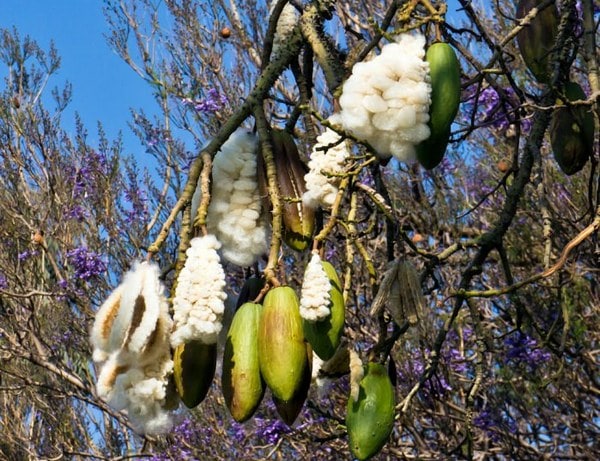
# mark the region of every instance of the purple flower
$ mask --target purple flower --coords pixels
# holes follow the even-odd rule
[[[8,289],[8,282],[5,275],[4,274],[0,272],[0,290],[5,290],[7,287]]]
[[[39,253],[38,252],[37,250],[26,250],[21,253],[18,254],[18,259],[19,261],[23,261],[31,257],[31,256],[35,256]]]
[[[89,211],[80,205],[76,205],[66,210],[65,215],[65,219],[73,219],[80,222],[84,221],[90,217]]]
[[[278,442],[281,436],[291,431],[289,427],[283,422],[277,419],[271,421],[264,419],[260,418],[256,418],[255,420],[257,424],[257,433],[258,437],[268,444],[274,444]]]
[[[507,364],[512,363],[518,365],[522,364],[531,371],[535,371],[540,366],[549,361],[551,356],[549,352],[542,349],[537,343],[535,339],[522,332],[519,331],[515,334],[510,336],[505,339],[504,343],[507,348],[505,363]]]
[[[107,266],[102,255],[91,251],[84,247],[79,247],[67,252],[66,255],[67,259],[73,270],[75,278],[80,280],[87,281],[96,276],[103,274],[106,270]]]
[[[207,93],[205,98],[197,99],[183,98],[182,103],[187,106],[192,106],[197,112],[208,113],[215,113],[227,104],[227,100],[224,94],[219,93],[216,89],[210,89]]]

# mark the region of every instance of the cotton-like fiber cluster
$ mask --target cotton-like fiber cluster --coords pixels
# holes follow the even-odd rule
[[[217,251],[221,246],[216,237],[210,234],[205,236],[193,238],[187,251],[187,258],[178,278],[173,304],[173,312],[175,328],[171,336],[171,344],[173,348],[193,340],[198,340],[206,344],[213,344],[217,342],[218,335],[222,328],[222,320],[225,307],[224,302],[227,296],[224,290],[225,286],[225,275]]]
[[[424,59],[425,37],[420,34],[402,34],[395,43],[386,44],[382,49],[381,54],[369,61],[356,63],[352,70],[352,74],[344,84],[340,100],[342,124],[344,129],[373,146],[381,157],[386,158],[392,155],[403,161],[412,161],[415,157],[415,146],[430,136],[430,130],[427,124],[429,120],[429,108],[431,101],[431,89],[428,64]]]
[[[338,188],[340,181],[340,176],[335,176],[343,171],[346,161],[350,155],[347,145],[337,133],[329,128],[327,128],[321,135],[317,137],[317,142],[312,150],[308,165],[309,169],[305,176],[306,191],[303,195],[302,199],[305,205],[315,209],[319,206],[327,209],[332,207],[338,192]],[[333,124],[341,122],[339,116],[335,115],[328,119]]]
[[[173,368],[171,357],[169,337],[172,327],[172,321],[168,313],[168,305],[164,292],[164,288],[159,279],[159,269],[156,264],[143,262],[136,264],[125,276],[121,284],[113,292],[97,312],[91,333],[91,342],[94,349],[93,358],[99,365],[97,388],[98,395],[118,410],[126,410],[131,421],[138,431],[150,434],[162,433],[169,430],[172,424],[171,414],[165,409],[168,380]]]
[[[223,258],[232,263],[243,267],[252,265],[267,249],[267,225],[261,214],[261,203],[257,180],[257,136],[242,129],[237,129],[214,157],[212,173],[212,194],[207,216],[207,225],[209,232],[215,235],[221,243]]]
[[[352,349],[349,349],[349,356],[350,378],[350,395],[353,401],[356,402],[358,401],[360,390],[360,383],[364,376],[364,368],[360,357],[357,352]]]
[[[330,307],[331,299],[330,292],[331,286],[330,281],[322,264],[320,257],[317,252],[314,251],[305,271],[301,290],[300,307],[300,314],[303,319],[311,322],[315,322],[326,318],[331,314]]]

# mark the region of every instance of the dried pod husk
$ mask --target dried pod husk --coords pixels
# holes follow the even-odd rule
[[[350,350],[348,346],[348,341],[342,340],[333,356],[328,360],[322,363],[319,370],[319,376],[323,376],[333,378],[338,378],[350,373]]]
[[[347,407],[346,424],[349,437],[349,444],[352,454],[360,460],[365,460],[377,454],[383,447],[391,434],[394,424],[395,402],[395,391],[385,367],[381,364],[372,362],[367,364],[364,376],[360,382],[358,399],[349,398]]]
[[[259,362],[261,374],[274,396],[281,400],[286,401],[291,400],[301,385],[307,364],[306,359],[306,351],[297,295],[292,288],[284,286],[271,289],[265,297],[259,325],[258,347],[259,353]]]
[[[323,360],[328,360],[333,356],[340,343],[345,317],[345,305],[340,281],[333,265],[326,261],[320,261],[330,281],[330,288],[329,292],[330,300],[330,315],[324,319],[314,322],[303,319],[303,324],[304,336],[310,344],[314,352]]]
[[[552,116],[549,129],[551,145],[553,150],[554,157],[562,171],[569,176],[581,171],[593,153],[594,133],[594,118],[589,106],[565,106],[555,109]],[[571,102],[587,99],[583,90],[577,83],[569,82],[565,86],[564,91],[566,98]]]
[[[311,382],[312,374],[312,350],[309,344],[306,342],[307,362],[301,384],[296,391],[293,397],[287,401],[280,400],[274,395],[272,395],[272,399],[275,405],[277,411],[282,420],[289,426],[292,426],[302,409],[307,397]]]
[[[265,279],[262,277],[258,277],[252,276],[247,279],[244,283],[237,299],[235,309],[237,310],[244,304],[248,302],[253,302],[258,296],[264,287],[265,283]]]
[[[372,302],[370,313],[371,316],[376,316],[380,314],[385,306],[390,302],[399,302],[399,289],[397,276],[398,262],[395,260],[391,262],[382,279],[377,293]]]
[[[399,261],[397,274],[399,293],[399,298],[398,309],[394,309],[392,303],[389,304],[389,310],[396,323],[400,326],[404,321],[408,321],[410,325],[416,325],[423,310],[425,304],[425,300],[421,286],[418,272],[412,263],[407,260]]]
[[[222,390],[226,404],[233,418],[238,422],[244,422],[252,416],[263,398],[265,387],[260,372],[258,357],[258,329],[262,305],[248,302],[242,305],[236,313],[230,326],[225,345],[222,367]]]
[[[559,19],[558,11],[555,2],[553,2],[537,14],[530,24],[521,29],[517,35],[517,42],[519,49],[524,61],[528,68],[537,80],[541,83],[550,83],[551,73],[549,69],[550,55],[558,33]],[[534,8],[538,8],[544,0],[520,0],[517,6],[517,18],[522,19]]]
[[[432,169],[440,163],[444,156],[450,135],[451,126],[458,111],[461,93],[460,64],[453,48],[447,43],[438,42],[431,45],[426,52],[426,60],[429,64],[429,69],[431,88],[431,102],[429,110],[430,118],[428,124],[430,131],[430,136],[416,147],[417,158],[421,165],[427,169]]]
[[[217,344],[205,344],[198,340],[194,340],[180,345],[176,347],[173,358],[174,362],[173,374],[178,394],[185,405],[189,408],[194,408],[204,400],[213,381],[216,367],[217,355]]]
[[[305,176],[308,170],[300,158],[296,144],[292,136],[284,130],[274,129],[272,133],[273,154],[276,170],[277,181],[282,202],[282,219],[283,225],[282,232],[285,243],[296,251],[304,251],[311,243],[315,225],[315,210],[304,205],[301,197],[306,191]],[[259,169],[263,170],[260,176],[262,195],[268,198],[268,190],[266,186],[266,175],[264,171],[264,158],[259,160]]]

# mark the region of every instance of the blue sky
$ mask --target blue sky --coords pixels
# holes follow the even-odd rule
[[[94,146],[97,139],[97,121],[102,122],[110,140],[122,130],[126,152],[138,157],[143,154],[145,149],[129,130],[128,123],[131,119],[130,108],[142,108],[151,115],[156,108],[150,89],[110,48],[105,39],[108,29],[102,10],[103,1],[99,0],[0,0],[0,28],[16,27],[21,37],[28,35],[39,43],[42,49],[47,50],[52,39],[62,59],[61,69],[55,78],[50,81],[49,87],[60,86],[67,80],[72,83],[73,89],[72,103],[63,120],[66,130],[72,129],[75,111],[79,113],[89,133],[89,142]]]

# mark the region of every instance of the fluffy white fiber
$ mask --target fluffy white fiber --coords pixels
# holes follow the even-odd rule
[[[360,357],[357,352],[352,349],[349,349],[350,382],[350,395],[354,402],[358,401],[360,390],[360,383],[364,376],[364,368]]]
[[[224,290],[225,286],[225,275],[217,251],[221,246],[216,236],[210,235],[193,238],[187,252],[187,259],[184,266],[179,275],[173,303],[174,318],[175,328],[171,336],[171,344],[173,348],[192,340],[199,340],[206,344],[212,344],[217,342],[218,335],[222,328],[222,319],[225,307],[224,302],[227,296]]]
[[[428,125],[431,88],[429,81],[429,65],[424,59],[425,37],[421,34],[401,34],[396,43],[389,43],[383,47],[381,54],[369,61],[355,64],[351,75],[343,86],[343,92],[340,99],[342,126],[357,137],[366,141],[373,146],[381,157],[386,158],[393,155],[402,161],[413,161],[415,156],[414,146],[429,137],[430,133]]]
[[[212,175],[212,194],[207,216],[207,225],[209,232],[215,235],[222,244],[222,253],[225,260],[240,266],[251,266],[267,249],[267,225],[261,214],[261,202],[258,189],[256,153],[257,141],[256,136],[242,129],[237,129],[214,157]]]
[[[108,394],[107,402],[117,410],[126,410],[129,417],[137,431],[149,434],[157,434],[167,432],[172,427],[172,417],[169,411],[164,408],[167,394],[168,378],[174,368],[169,351],[152,364],[142,367],[135,367],[117,375],[112,391]]]
[[[312,150],[308,165],[309,169],[305,176],[306,190],[302,198],[305,205],[314,208],[321,206],[324,208],[331,208],[337,195],[340,177],[335,175],[343,171],[346,160],[350,154],[345,142],[341,141],[341,137],[333,130],[327,128],[321,135],[317,137],[317,142]],[[342,122],[338,115],[329,117],[329,121],[334,124]]]
[[[331,302],[330,292],[331,286],[330,281],[322,265],[321,260],[317,252],[314,251],[305,271],[301,290],[300,307],[300,314],[303,319],[311,322],[315,322],[327,318],[330,314],[330,300]]]
[[[123,281],[113,292],[97,312],[91,332],[91,343],[94,348],[93,357],[96,362],[103,362],[114,352],[119,351],[123,354],[132,354],[136,360],[150,348],[155,348],[161,345],[170,328],[170,319],[168,315],[168,306],[163,286],[159,279],[159,269],[157,264],[146,262],[136,263],[133,267],[124,277]],[[158,329],[159,319],[162,324],[162,328]]]
[[[141,433],[157,433],[167,431],[172,426],[170,414],[164,408],[168,378],[173,366],[170,354],[169,334],[172,328],[172,321],[168,313],[168,306],[163,286],[159,279],[159,268],[155,263],[137,263],[125,276],[122,282],[101,307],[98,312],[91,332],[91,341],[94,348],[93,358],[97,362],[101,362],[96,388],[99,396],[117,410],[126,410],[132,422]]]

